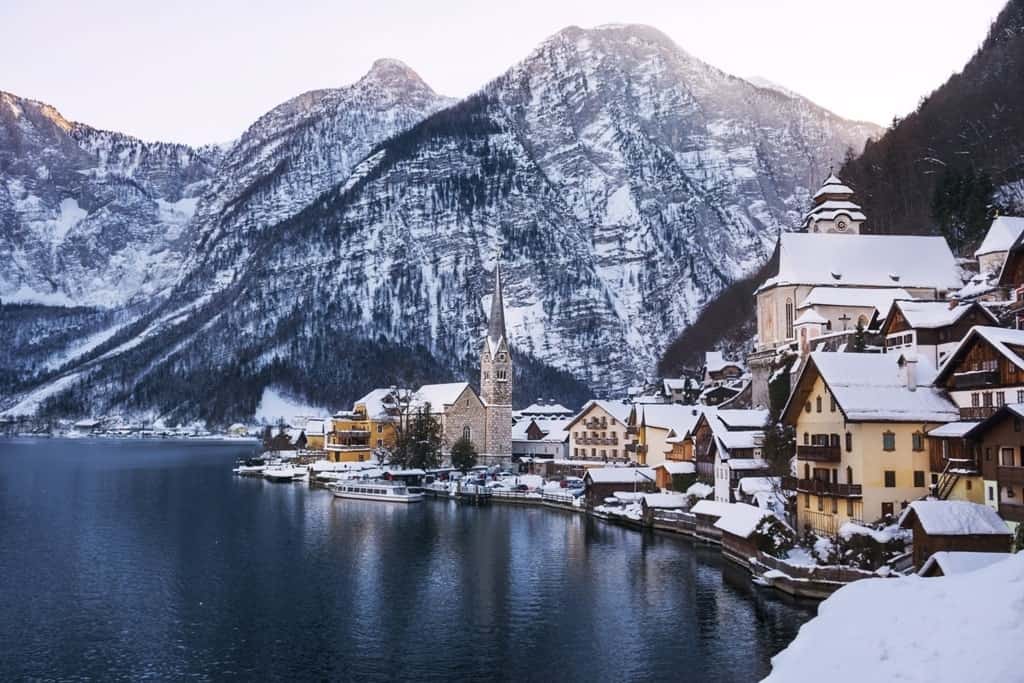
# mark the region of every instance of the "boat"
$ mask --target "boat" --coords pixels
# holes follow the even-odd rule
[[[266,467],[263,471],[263,476],[272,481],[293,481],[305,478],[308,474],[307,470],[287,465],[274,465]]]
[[[384,480],[351,480],[335,482],[329,485],[335,497],[341,498],[365,500],[376,500],[389,502],[414,503],[424,501],[424,495],[422,489],[410,487],[403,483]]]
[[[238,475],[243,476],[262,476],[267,466],[263,465],[240,465],[234,469],[233,472]]]

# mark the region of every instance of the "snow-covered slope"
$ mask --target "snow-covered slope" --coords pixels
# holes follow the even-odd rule
[[[5,265],[0,271],[0,300],[72,305],[118,306],[134,299],[147,299],[156,296],[180,277],[180,263],[193,247],[186,237],[186,227],[195,212],[199,196],[205,191],[219,160],[215,150],[200,151],[183,145],[145,142],[132,137],[68,121],[49,105],[0,92],[0,259]]]
[[[662,348],[718,290],[766,259],[779,229],[795,223],[829,166],[876,131],[872,126],[844,120],[800,98],[757,87],[694,59],[656,30],[641,25],[562,30],[482,91],[373,146],[336,159],[337,148],[319,141],[342,130],[326,123],[285,127],[288,153],[280,154],[277,134],[258,133],[259,144],[238,143],[223,163],[217,190],[203,198],[197,212],[198,245],[175,292],[157,315],[115,342],[127,347],[109,363],[91,365],[90,382],[104,388],[89,407],[102,410],[126,400],[180,408],[180,395],[166,388],[209,382],[212,393],[232,391],[238,406],[223,406],[226,416],[255,404],[269,379],[309,387],[309,399],[329,405],[357,395],[375,382],[403,380],[415,357],[424,368],[434,363],[459,376],[472,360],[484,321],[490,272],[499,253],[506,273],[507,322],[514,347],[531,372],[557,367],[603,392],[624,386],[651,371]],[[276,130],[312,105],[300,98],[263,118],[249,131]],[[406,84],[407,72],[387,61],[373,70]],[[332,169],[346,169],[358,154],[366,154],[348,178],[331,186]],[[363,365],[378,349],[391,349],[382,367]]]

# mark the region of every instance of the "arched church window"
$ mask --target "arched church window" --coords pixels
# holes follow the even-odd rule
[[[787,299],[785,305],[786,338],[792,338],[794,335],[794,308],[792,299]]]
[[[463,429],[462,435],[463,439],[467,440],[471,440],[471,428],[468,424]]]

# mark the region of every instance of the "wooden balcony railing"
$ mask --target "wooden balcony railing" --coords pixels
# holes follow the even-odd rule
[[[995,370],[986,371],[981,369],[980,371],[970,371],[958,373],[954,373],[951,378],[952,388],[957,389],[970,389],[996,386],[999,382],[999,372]]]
[[[959,411],[961,420],[970,421],[976,421],[983,420],[991,416],[998,410],[998,406],[979,406],[975,407],[961,407]]]
[[[810,445],[797,445],[797,459],[818,462],[839,462],[841,459],[841,450],[840,446]]]
[[[843,484],[820,480],[789,477],[783,477],[782,487],[787,490],[794,490],[800,493],[810,493],[818,495],[827,495],[848,498],[858,498],[862,496],[862,484]]]
[[[1024,522],[1024,504],[1006,503],[999,503],[999,514],[1004,520],[1014,522]]]

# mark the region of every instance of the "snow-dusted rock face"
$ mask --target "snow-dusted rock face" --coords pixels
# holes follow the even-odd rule
[[[734,78],[686,54],[662,34],[645,26],[564,29],[479,93],[378,146],[342,186],[324,196],[302,214],[267,231],[259,254],[250,242],[222,251],[192,272],[184,286],[195,295],[242,282],[254,315],[295,295],[301,311],[341,309],[348,332],[418,344],[453,362],[469,355],[482,326],[487,276],[499,251],[506,263],[509,334],[515,346],[604,390],[622,387],[651,371],[665,345],[721,287],[766,261],[780,228],[798,224],[813,189],[850,148],[859,149],[875,127],[844,120],[808,102]],[[296,288],[297,273],[318,273],[308,286]]]
[[[0,271],[0,300],[7,302],[27,301],[65,305],[117,306],[133,299],[153,297],[177,280],[182,259],[193,247],[183,235],[218,161],[214,150],[199,151],[183,145],[144,142],[132,137],[68,121],[49,105],[0,92],[0,257],[5,265]]]
[[[259,233],[294,215],[325,191],[346,179],[353,168],[374,146],[454,101],[436,93],[409,67],[396,59],[377,59],[368,73],[355,83],[341,88],[310,91],[287,101],[262,116],[235,143],[225,157],[216,178],[198,206],[195,222],[198,244],[185,271],[215,272],[219,282],[231,281],[239,263],[259,239]]]
[[[262,117],[226,154],[217,178],[199,203],[194,221],[196,244],[177,287],[161,309],[103,361],[90,366],[96,385],[127,382],[116,394],[182,408],[167,391],[176,384],[232,392],[239,411],[258,400],[261,384],[272,378],[318,386],[309,397],[329,404],[361,394],[375,382],[403,382],[411,367],[440,363],[459,376],[476,354],[496,255],[503,260],[507,325],[514,351],[580,378],[599,391],[621,388],[652,371],[662,349],[722,287],[767,259],[780,228],[797,225],[813,191],[850,146],[858,151],[875,127],[843,120],[804,99],[759,87],[702,63],[650,27],[622,26],[563,30],[474,96],[417,121],[446,104],[401,64],[385,60],[353,87],[303,94]],[[402,350],[385,369],[363,362],[374,348]],[[233,377],[234,387],[216,379],[222,372]]]

